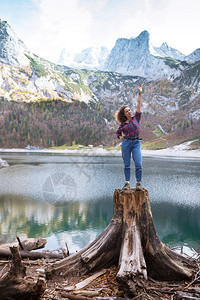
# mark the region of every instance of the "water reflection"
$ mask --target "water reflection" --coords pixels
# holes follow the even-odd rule
[[[199,248],[200,236],[200,207],[196,208],[191,207],[189,208],[184,206],[167,203],[153,203],[151,206],[154,220],[154,224],[156,228],[158,236],[164,243],[174,247],[175,246],[180,246],[187,245],[192,248],[197,249]]]
[[[40,202],[24,199],[20,196],[16,196],[5,194],[0,196],[0,238],[2,242],[9,241],[14,241],[17,235],[23,238],[30,237],[48,237],[48,241],[47,248],[54,249],[63,246],[67,243],[71,251],[75,251],[80,249],[99,235],[107,225],[112,217],[112,199],[96,199],[96,201],[88,202],[68,202],[61,206],[53,205],[46,202]]]
[[[4,154],[0,156],[8,161],[11,167],[0,169],[0,240],[7,241],[15,240],[16,234],[23,238],[30,237],[46,237],[48,241],[45,248],[52,249],[65,246],[66,241],[71,252],[81,249],[98,236],[105,228],[112,217],[112,202],[114,190],[122,186],[124,182],[123,173],[123,165],[121,157],[83,157],[59,155],[33,154]],[[200,236],[200,186],[199,182],[200,174],[200,161],[188,160],[145,158],[143,160],[144,171],[143,184],[148,190],[156,229],[161,240],[171,246],[185,244],[197,249]],[[135,185],[133,175],[131,185]]]

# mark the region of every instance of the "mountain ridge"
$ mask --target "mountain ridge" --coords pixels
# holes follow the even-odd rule
[[[0,40],[2,45],[0,59],[0,102],[6,111],[6,116],[2,115],[3,109],[1,113],[2,125],[0,129],[5,134],[4,145],[6,145],[6,140],[16,139],[16,132],[24,115],[19,110],[18,115],[10,124],[7,118],[12,112],[13,107],[11,101],[30,103],[42,102],[45,107],[45,116],[49,114],[48,107],[53,107],[48,103],[58,101],[66,102],[67,108],[78,102],[83,103],[93,111],[99,112],[99,117],[103,119],[104,123],[98,120],[103,132],[105,127],[110,138],[105,140],[105,144],[115,144],[114,133],[117,124],[113,116],[120,105],[126,104],[135,109],[137,100],[137,84],[142,82],[143,86],[142,108],[144,115],[143,135],[145,141],[149,139],[156,139],[158,128],[163,128],[161,142],[170,140],[181,140],[180,132],[185,139],[197,136],[197,126],[200,116],[200,61],[198,60],[199,48],[191,54],[194,62],[181,61],[171,57],[154,57],[155,64],[167,67],[171,75],[158,78],[145,77],[121,74],[115,71],[107,71],[71,68],[52,63],[31,53],[13,32],[9,37],[10,28],[7,22],[0,21]],[[142,50],[139,54],[141,65],[137,62],[139,67],[148,65],[152,57],[152,53],[155,49],[150,46],[149,34],[146,30],[138,38],[126,39],[118,39],[122,51],[132,50],[133,45]],[[80,125],[85,137],[90,132],[89,124],[93,124],[98,117],[95,112],[91,120],[87,112],[88,120],[84,119]],[[166,53],[166,49],[177,55],[182,55],[164,43],[161,50]],[[63,119],[62,112],[56,112],[64,127],[65,118]],[[95,136],[105,136],[98,133],[97,127],[92,134],[95,144]],[[66,135],[67,142],[73,143],[71,135]],[[42,121],[37,121],[37,132],[42,125]],[[53,127],[55,123],[48,125],[44,121],[44,126]],[[129,63],[129,54],[123,59]],[[27,136],[23,138],[25,144],[29,140]],[[145,61],[144,52],[150,60]],[[74,122],[79,121],[73,113]],[[35,121],[39,112],[35,110]],[[84,106],[80,106],[74,106],[81,110]],[[82,128],[87,125],[86,133]],[[21,129],[23,133],[25,129],[23,125]],[[61,133],[63,133],[63,129],[58,127]],[[30,127],[30,132],[36,127]],[[46,139],[42,134],[41,140]],[[40,119],[45,117],[41,113]],[[78,137],[76,132],[76,140],[78,143]],[[60,136],[60,141],[64,140]]]
[[[65,51],[69,59],[65,59],[63,54],[59,57],[58,64],[59,64],[74,68],[88,68],[91,70],[96,70],[116,72],[125,75],[139,76],[151,79],[166,77],[170,79],[171,76],[180,76],[183,67],[181,63],[185,61],[189,63],[194,63],[200,60],[200,49],[197,49],[187,56],[176,49],[171,47],[164,41],[160,47],[154,47],[150,40],[150,35],[148,31],[144,30],[135,38],[118,38],[114,46],[109,52],[108,48],[100,64],[97,63],[99,56],[95,55],[95,46],[93,49],[92,47],[85,49],[80,53],[75,54],[71,54]],[[86,60],[93,50],[94,53],[89,64],[84,59],[82,54],[85,53]],[[176,66],[175,70],[170,67],[168,63],[169,58],[171,58]],[[81,64],[77,61],[76,56],[78,57],[82,56]],[[93,59],[96,63],[92,64]]]

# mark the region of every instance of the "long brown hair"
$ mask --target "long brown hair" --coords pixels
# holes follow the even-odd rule
[[[120,123],[122,123],[126,121],[127,119],[124,113],[125,108],[129,106],[128,105],[124,105],[122,106],[121,106],[118,110],[116,114],[116,120]]]

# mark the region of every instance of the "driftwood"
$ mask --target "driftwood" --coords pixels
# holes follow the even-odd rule
[[[98,289],[94,290],[95,289],[91,290],[77,290],[73,291],[73,295],[86,296],[92,297],[99,296],[100,292],[101,294],[102,289]],[[68,293],[69,291],[64,288],[65,289],[61,288],[60,288],[55,289],[59,291],[59,293],[66,292]]]
[[[18,236],[16,237],[18,242],[9,243],[5,243],[0,245],[0,251],[4,249],[9,249],[9,248],[14,246],[19,245],[20,250],[24,250],[29,251],[44,248],[47,242],[46,239],[42,238],[29,238],[23,241],[22,242]]]
[[[101,276],[106,273],[106,270],[104,269],[96,273],[84,280],[76,284],[74,288],[76,290],[82,289],[88,285],[93,281],[100,276]]]
[[[119,264],[119,269],[117,279],[123,291],[130,295],[138,295],[137,290],[144,289],[148,276],[157,280],[181,280],[191,278],[193,274],[194,266],[193,262],[178,254],[171,250],[159,240],[154,225],[150,205],[148,192],[145,188],[137,192],[134,188],[126,191],[122,190],[115,190],[113,205],[113,217],[108,226],[96,240],[80,251],[60,261],[48,266],[46,273],[49,278],[56,274],[62,274],[62,276],[66,276],[74,274],[83,274],[110,266],[114,264]]]
[[[6,299],[35,299],[45,290],[46,286],[46,282],[44,278],[38,278],[38,280],[37,281],[29,280],[26,278],[26,269],[24,265],[22,263],[20,254],[18,246],[14,246],[10,248],[10,250],[12,254],[12,261],[11,266],[8,270],[4,270],[4,274],[2,274],[0,281],[0,292],[1,300]]]
[[[69,286],[62,288],[59,287],[57,288],[56,289],[62,292],[66,292],[73,291],[74,294],[80,294],[84,296],[91,296],[91,297],[99,295],[100,291],[99,289],[95,291],[82,290],[84,288],[94,281],[96,279],[106,273],[107,270],[105,269],[102,270],[94,274],[82,281],[72,286]]]
[[[53,259],[62,259],[66,256],[63,254],[51,252],[44,252],[46,251],[40,252],[36,251],[32,252],[30,251],[26,251],[22,250],[21,252],[20,250],[20,254],[23,259],[27,258],[35,260],[34,259],[46,258]],[[8,249],[0,249],[0,257],[6,258],[10,258],[12,255],[11,251]]]
[[[0,247],[0,257],[3,258],[11,258],[12,254],[10,249],[19,245],[20,254],[22,258],[37,259],[43,258],[56,259],[61,259],[67,256],[65,253],[59,254],[61,253],[47,252],[48,251],[38,252],[37,251],[31,252],[31,250],[33,250],[40,249],[45,247],[47,241],[43,238],[30,238],[23,241],[21,241],[17,236],[18,244],[17,242],[1,244]]]
[[[73,294],[83,296],[87,296],[94,297],[99,295],[102,290],[103,289],[100,289],[96,290],[77,290],[73,291]]]
[[[125,298],[115,297],[101,297],[96,295],[96,298],[94,293],[94,296],[87,297],[85,296],[75,295],[68,293],[64,292],[60,292],[60,295],[64,298],[66,298],[72,300],[118,300],[122,299],[122,300]]]
[[[65,298],[67,298],[71,300],[90,300],[94,299],[92,297],[88,297],[76,295],[71,294],[64,292],[60,292],[60,295]]]

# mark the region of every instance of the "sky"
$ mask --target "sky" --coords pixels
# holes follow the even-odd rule
[[[155,46],[160,46],[163,42],[187,55],[200,47],[200,39],[199,35],[200,23],[199,13],[200,11],[200,0],[0,0],[0,19],[8,22],[18,36],[25,44],[31,52],[56,63],[63,48],[65,48],[69,51],[79,52],[87,47],[96,46],[105,46],[110,49],[114,47],[115,43],[118,38],[126,38],[137,37],[143,30],[147,30],[150,35],[150,41]]]

